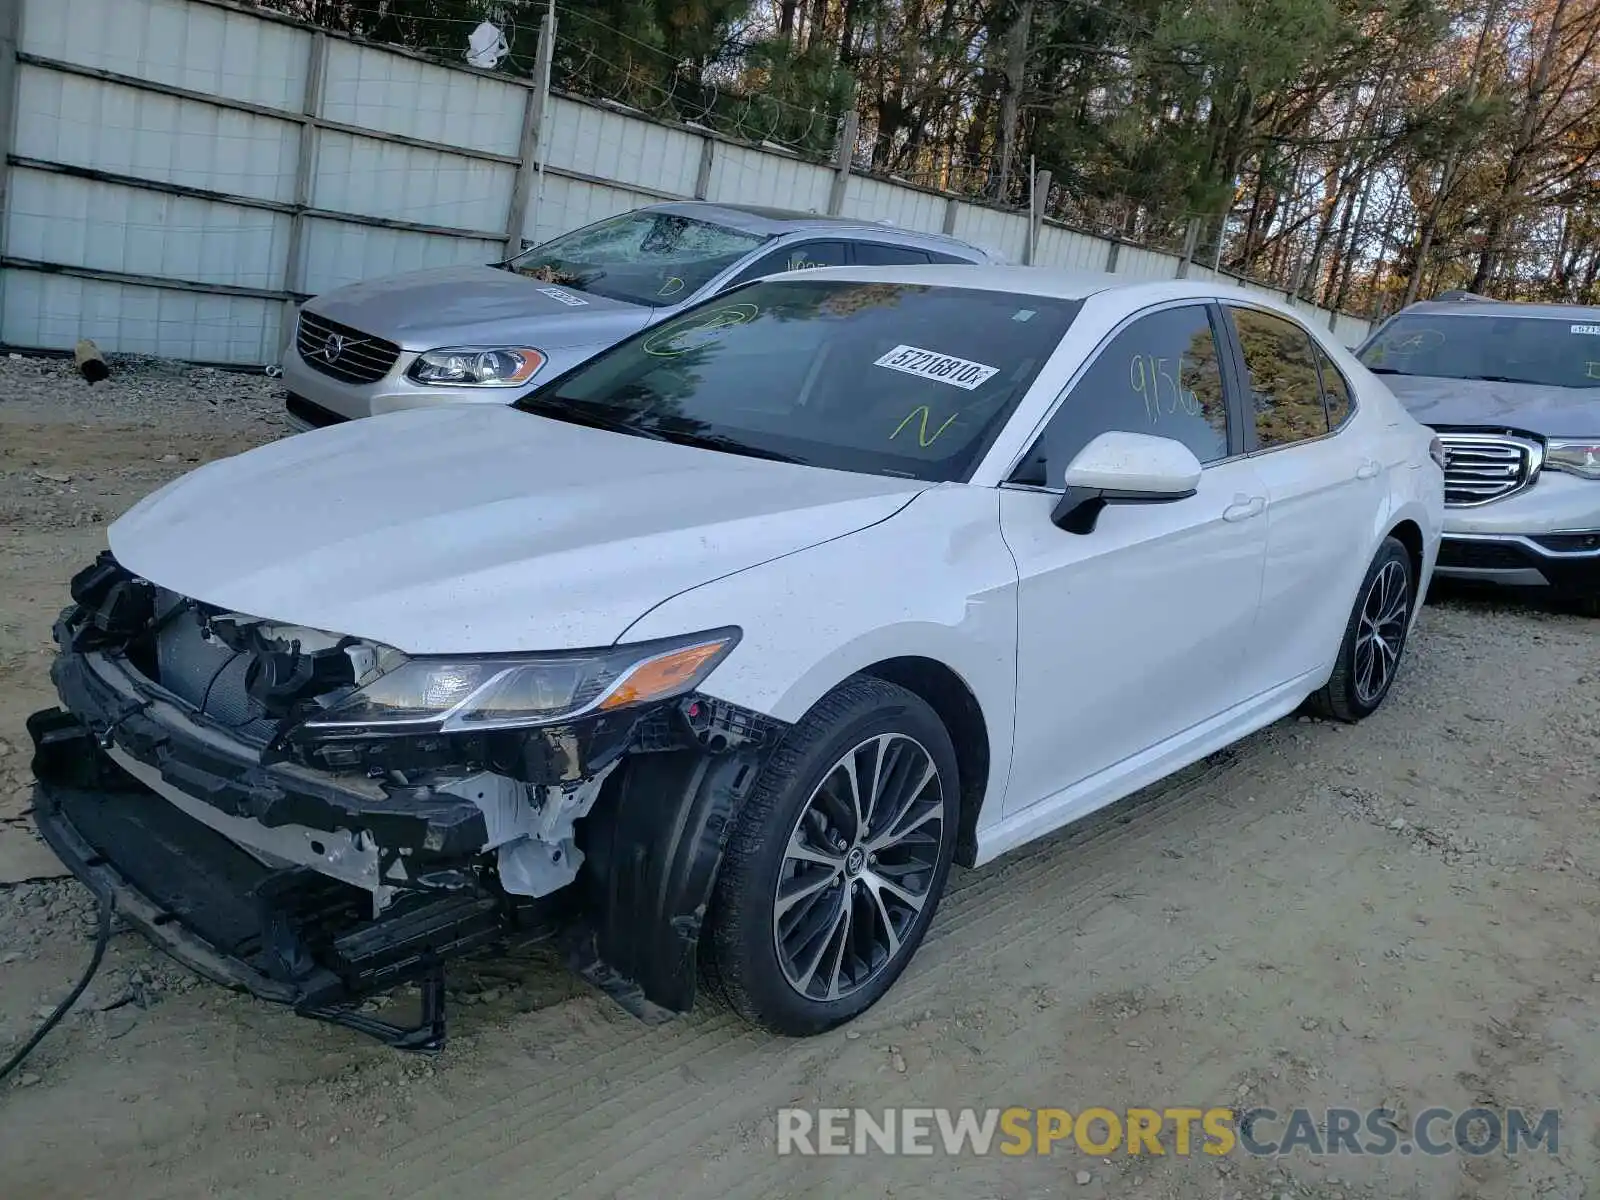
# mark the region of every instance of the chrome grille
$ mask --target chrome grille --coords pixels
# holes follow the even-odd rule
[[[315,370],[347,383],[366,384],[381,380],[393,367],[402,351],[398,345],[363,333],[355,329],[308,312],[301,312],[297,326],[296,343],[301,359]]]
[[[1445,477],[1445,504],[1455,507],[1482,505],[1501,499],[1525,488],[1532,482],[1542,461],[1542,448],[1539,442],[1507,434],[1439,433],[1446,454]]]

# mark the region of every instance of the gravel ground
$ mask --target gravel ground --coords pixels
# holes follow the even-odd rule
[[[24,1198],[244,1196],[963,1197],[1081,1196],[1213,1200],[1593,1196],[1600,1089],[1600,977],[1589,920],[1600,916],[1600,624],[1541,609],[1458,598],[1429,605],[1390,703],[1357,728],[1290,719],[1060,835],[978,871],[958,871],[927,945],[889,1000],[849,1030],[801,1042],[767,1039],[715,1008],[647,1029],[538,955],[459,972],[452,1044],[436,1059],[409,1058],[198,981],[123,931],[82,1003],[0,1092],[0,1196]],[[23,717],[48,702],[49,627],[69,575],[102,547],[105,522],[169,477],[284,433],[271,381],[144,362],[115,362],[116,378],[90,389],[64,363],[0,359],[0,862],[13,882],[0,884],[0,1056],[21,1041],[78,976],[92,946],[92,906],[30,837]],[[784,1104],[949,1105],[1391,1107],[1408,1123],[1429,1106],[1561,1108],[1559,1153],[1423,1156],[1087,1157],[778,1158],[773,1111]]]

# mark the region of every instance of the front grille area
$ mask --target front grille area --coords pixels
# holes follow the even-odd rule
[[[1530,565],[1527,553],[1516,544],[1494,541],[1459,540],[1446,537],[1441,544],[1437,561],[1438,567],[1448,567],[1493,570],[1523,569]]]
[[[1542,456],[1540,443],[1507,434],[1439,433],[1446,452],[1445,481],[1445,504],[1458,507],[1480,505],[1504,498],[1530,485]]]
[[[308,312],[301,312],[297,326],[296,345],[301,359],[315,370],[346,383],[367,384],[380,380],[393,368],[401,352],[400,346]]]

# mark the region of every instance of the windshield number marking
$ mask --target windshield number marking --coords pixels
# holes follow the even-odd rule
[[[1570,328],[1570,333],[1596,336],[1600,336],[1600,325],[1588,324],[1573,324]]]
[[[902,343],[875,360],[873,365],[955,386],[969,391],[976,390],[998,373],[998,368]]]
[[[587,306],[589,302],[585,299],[559,288],[553,287],[540,287],[538,291],[568,306]]]

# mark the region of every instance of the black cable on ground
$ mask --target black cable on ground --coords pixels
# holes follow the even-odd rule
[[[82,977],[72,991],[43,1022],[30,1038],[0,1068],[0,1083],[13,1072],[60,1021],[78,1000],[100,967],[109,940],[114,903],[108,893],[99,900],[96,940],[91,959]]]

